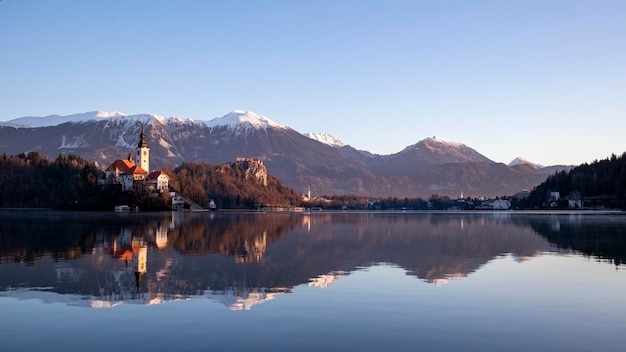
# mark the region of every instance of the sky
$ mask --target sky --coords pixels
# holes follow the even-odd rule
[[[242,1],[134,1],[0,0],[0,122],[24,116],[66,115],[98,110],[135,114],[146,113],[209,120],[237,109],[255,112],[300,132],[326,132],[355,148],[379,154],[392,154],[433,135],[468,145],[494,161],[507,163],[519,156],[544,165],[567,164],[576,165],[624,153],[626,145],[626,0],[555,1],[547,0],[467,1],[426,0]]]

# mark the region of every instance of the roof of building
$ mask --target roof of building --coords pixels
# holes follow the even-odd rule
[[[136,165],[134,161],[130,160],[126,160],[118,159],[113,162],[105,171],[110,172],[119,172],[125,174],[144,174],[147,172],[140,167],[141,166]]]
[[[118,159],[113,162],[105,171],[126,171],[130,170],[131,167],[135,166],[135,165],[134,161],[130,160],[126,160]]]
[[[155,180],[160,176],[162,175],[168,177],[169,179],[169,176],[165,173],[163,171],[157,170],[159,171],[154,171],[150,173],[147,177],[150,180]]]
[[[147,172],[140,167],[141,166],[136,165],[129,169],[128,175],[129,174],[146,174]]]

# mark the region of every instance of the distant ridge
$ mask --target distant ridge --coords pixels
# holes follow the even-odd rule
[[[107,119],[115,117],[123,117],[128,115],[115,111],[111,112],[103,111],[93,111],[89,112],[69,115],[65,116],[55,115],[50,115],[42,117],[28,116],[14,119],[3,123],[0,121],[0,125],[19,127],[35,128],[38,127],[47,127],[56,126],[61,124],[70,122],[73,123],[81,123],[89,121],[94,121]]]

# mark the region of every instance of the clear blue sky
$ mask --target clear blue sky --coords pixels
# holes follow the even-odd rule
[[[578,164],[626,152],[626,1],[576,1],[524,0],[516,1],[346,0],[324,1],[125,1],[1,0],[0,9],[0,121],[25,116],[63,115],[96,110],[119,111],[129,114],[148,113],[208,120],[238,109],[253,111],[300,132],[327,132],[353,147],[381,154],[392,154],[431,135],[469,145],[493,160],[507,163],[518,155],[542,164]]]

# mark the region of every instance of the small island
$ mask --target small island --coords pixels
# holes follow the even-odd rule
[[[117,159],[103,171],[98,168],[97,164],[75,155],[60,155],[53,161],[35,151],[14,156],[5,154],[0,159],[0,208],[48,208],[70,210],[130,211],[137,210],[146,211],[186,209],[191,210],[242,209],[253,209],[267,207],[296,208],[301,206],[301,197],[276,178],[268,174],[262,160],[239,156],[234,162],[216,165],[205,162],[186,162],[174,169],[150,170],[150,151],[142,125],[139,143],[134,151],[135,158],[129,153],[127,159]]]

